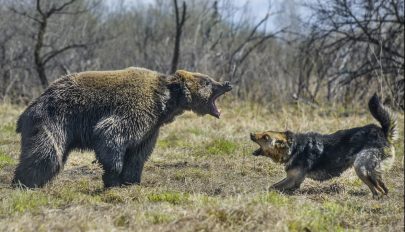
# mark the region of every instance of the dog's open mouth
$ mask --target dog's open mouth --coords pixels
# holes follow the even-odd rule
[[[252,155],[257,156],[261,156],[263,154],[263,150],[260,148],[259,148],[253,152]],[[250,134],[250,138],[253,142],[257,143],[257,141],[256,137],[254,133],[252,133]]]
[[[261,148],[260,148],[256,150],[252,153],[252,155],[257,156],[261,156],[263,152]]]

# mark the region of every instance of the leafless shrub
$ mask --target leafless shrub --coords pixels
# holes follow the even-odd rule
[[[150,4],[139,2],[129,4],[124,1],[74,0],[52,1],[48,0],[22,1],[1,0],[0,27],[3,31],[0,35],[0,98],[7,101],[25,102],[36,96],[53,80],[66,73],[92,69],[103,70],[139,66],[170,74],[176,68],[193,70],[209,74],[223,80],[230,80],[235,86],[234,94],[239,98],[274,104],[282,104],[287,101],[304,99],[304,102],[330,102],[343,101],[349,103],[366,101],[369,94],[378,90],[391,105],[403,107],[404,85],[404,17],[403,0],[368,1],[364,0],[331,0],[314,2],[306,7],[313,15],[307,23],[300,18],[295,6],[298,2],[292,0],[284,1],[280,11],[271,1],[262,7],[268,9],[268,15],[252,17],[249,13],[249,3],[239,6],[230,0],[192,0],[184,2],[157,0]],[[280,26],[274,25],[277,20],[282,22]]]

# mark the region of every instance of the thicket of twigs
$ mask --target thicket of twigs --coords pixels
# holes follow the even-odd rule
[[[249,11],[249,2],[243,7],[236,7],[233,0],[201,0],[181,1],[157,0],[152,4],[143,4],[139,0],[126,5],[121,1],[82,0],[24,0],[18,1],[0,0],[0,100],[17,103],[26,103],[41,92],[53,80],[67,73],[89,70],[119,69],[131,66],[141,66],[169,74],[178,68],[203,72],[220,79],[231,81],[236,87],[234,93],[238,98],[273,103],[282,103],[286,101],[299,100],[315,105],[320,102],[342,102],[349,103],[366,101],[371,93],[378,91],[389,105],[404,109],[404,0],[341,0],[309,1],[301,8],[309,17],[303,17],[297,6],[301,1],[283,1],[282,7],[275,8],[271,3],[263,7],[269,9],[268,14],[261,18],[253,17],[254,12]]]

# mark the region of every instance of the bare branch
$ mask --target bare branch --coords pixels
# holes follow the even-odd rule
[[[43,60],[42,62],[44,65],[56,56],[62,53],[72,49],[79,48],[87,48],[88,45],[86,44],[73,44],[62,48],[48,53],[44,55],[43,56]]]

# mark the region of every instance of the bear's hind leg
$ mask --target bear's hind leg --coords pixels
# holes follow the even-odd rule
[[[40,187],[44,186],[48,182],[57,174],[63,166],[62,161],[65,151],[61,143],[61,139],[57,139],[57,136],[48,129],[44,127],[31,134],[22,134],[22,143],[20,161],[15,171],[14,178],[12,182],[13,186],[23,186],[31,188]]]

